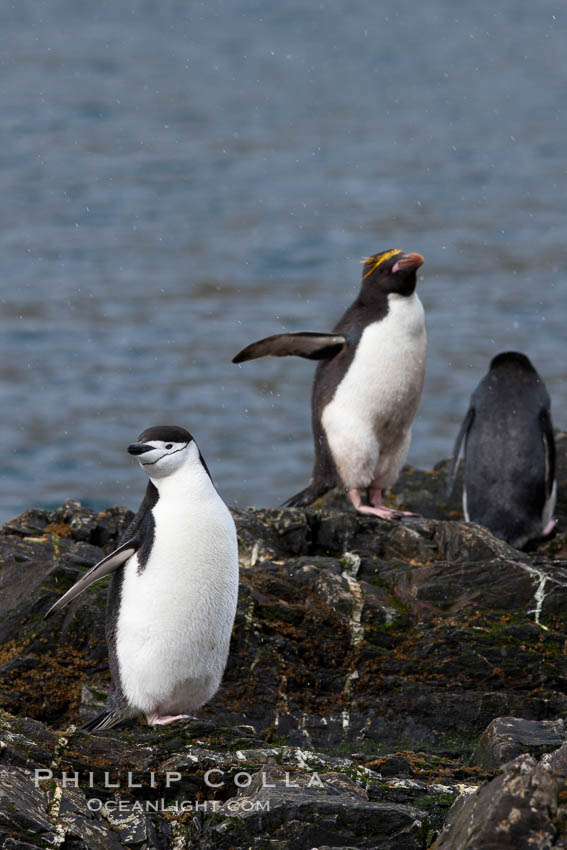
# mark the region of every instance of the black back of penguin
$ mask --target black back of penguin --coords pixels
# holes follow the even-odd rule
[[[519,352],[505,352],[493,358],[488,372],[472,395],[470,407],[456,442],[452,473],[464,438],[464,459],[463,506],[466,519],[482,525],[518,549],[547,531],[554,505],[555,487],[555,450],[550,411],[550,398],[542,380],[528,358]]]

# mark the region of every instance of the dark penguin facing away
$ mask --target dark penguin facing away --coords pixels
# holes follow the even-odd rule
[[[90,731],[107,729],[126,719],[144,714],[149,725],[167,725],[187,717],[211,698],[219,687],[226,662],[238,595],[238,556],[235,526],[230,513],[214,487],[208,469],[190,432],[177,426],[155,426],[144,431],[128,449],[149,477],[145,498],[118,548],[97,564],[54,604],[46,616],[60,609],[100,578],[112,574],[107,597],[106,630],[112,683],[106,711],[82,727]]]
[[[555,463],[555,446],[548,393],[542,380],[526,355],[513,351],[499,354],[491,362],[489,370],[472,395],[469,409],[457,437],[449,476],[448,491],[452,489],[462,446],[464,441],[464,465],[463,508],[465,519],[481,524],[494,534],[519,549],[530,541],[548,535],[556,524],[552,518],[556,496]]]
[[[312,423],[315,457],[312,479],[307,487],[286,502],[287,507],[309,505],[333,487],[344,487],[357,511],[386,518],[398,517],[404,513],[382,506],[382,492],[394,484],[407,457],[411,436],[411,426],[420,400],[425,373],[426,341],[423,307],[416,293],[416,272],[423,262],[421,254],[390,250],[373,255],[364,262],[361,291],[331,333],[307,332],[277,334],[249,344],[232,359],[237,363],[268,355],[279,356],[295,355],[319,361],[315,375],[312,394]],[[368,504],[363,504],[361,491],[368,489]]]

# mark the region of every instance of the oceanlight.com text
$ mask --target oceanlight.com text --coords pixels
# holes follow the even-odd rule
[[[187,812],[198,813],[218,813],[222,808],[232,814],[255,811],[264,812],[270,812],[270,801],[251,800],[246,798],[237,798],[223,802],[215,800],[195,801],[188,800],[180,801],[169,801],[162,798],[155,800],[138,800],[133,802],[129,800],[108,800],[104,801],[98,798],[90,798],[87,802],[88,809],[93,812],[102,812],[106,814],[117,812],[121,814],[166,812],[177,814],[182,814]]]

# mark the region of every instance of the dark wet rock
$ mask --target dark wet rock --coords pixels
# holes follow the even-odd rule
[[[286,771],[278,765],[269,765],[253,776],[246,793],[229,800],[219,808],[220,823],[209,822],[195,846],[219,849],[243,846],[263,848],[269,838],[270,846],[289,848],[293,850],[321,845],[335,846],[339,835],[341,843],[362,848],[396,848],[400,850],[413,850],[424,846],[427,813],[412,807],[373,802],[369,801],[367,793],[346,775],[330,771],[313,781],[313,774]],[[263,803],[265,808],[256,808]]]
[[[473,793],[465,796],[455,804],[449,815],[444,830],[433,846],[434,850],[484,850],[491,848],[502,850],[545,850],[551,848],[567,848],[567,809],[565,805],[566,777],[552,772],[548,767],[538,764],[532,756],[521,756],[505,765],[500,775]]]
[[[541,759],[541,763],[548,766],[553,772],[559,773],[567,775],[567,742],[561,744],[561,746],[551,752],[545,753]]]
[[[565,725],[563,719],[544,721],[532,721],[514,717],[499,717],[494,719],[480,737],[477,747],[471,757],[471,763],[489,771],[493,770],[522,754],[530,754],[538,758],[559,749],[565,741],[566,735]]]
[[[43,847],[57,835],[82,847],[127,847],[145,842],[150,847],[188,846],[195,847],[264,847],[268,834],[276,847],[312,847],[318,845],[423,849],[430,818],[428,812],[408,800],[417,793],[404,795],[388,781],[382,788],[381,774],[348,758],[283,745],[269,746],[250,726],[222,727],[201,720],[167,729],[114,730],[98,737],[71,729],[61,732],[52,731],[37,721],[0,715],[0,838],[7,833],[28,836],[32,847]],[[438,792],[436,784],[422,780],[418,789],[425,803]],[[450,800],[459,792],[455,784]]]
[[[61,845],[85,848],[89,850],[120,850],[125,847],[138,846],[143,842],[146,847],[162,850],[170,846],[171,833],[165,822],[154,826],[147,815],[125,811],[118,814],[112,808],[105,817],[94,813],[86,796],[80,788],[64,787],[61,780],[54,781],[49,788],[42,787],[40,780],[36,783],[32,774],[21,768],[6,768],[0,765],[0,842],[4,836],[3,848],[44,848],[48,846],[56,847]],[[27,839],[20,843],[19,838]]]
[[[98,712],[109,686],[104,629],[105,581],[99,583],[45,622],[43,613],[89,567],[113,548],[133,514],[120,507],[97,513],[70,501],[54,511],[30,510],[0,530],[0,706],[0,751],[1,783],[0,847],[42,847],[66,840],[70,847],[272,847],[426,847],[435,838],[455,800],[491,779],[489,772],[511,757],[528,752],[543,759],[537,781],[567,772],[562,720],[567,708],[567,539],[561,518],[556,537],[527,553],[511,548],[480,527],[460,521],[459,501],[445,502],[446,461],[427,473],[407,468],[392,497],[395,503],[425,514],[394,522],[356,515],[336,493],[310,509],[234,510],[240,545],[240,594],[228,665],[220,690],[195,723],[151,731],[137,722],[98,736],[76,732],[74,726]],[[142,787],[108,789],[103,778],[127,770]],[[559,470],[567,490],[567,441],[560,438]],[[36,788],[30,779],[38,769],[54,771],[53,780]],[[89,800],[119,800],[121,809],[92,810]],[[514,730],[494,724],[480,737],[495,718],[516,718]],[[78,786],[64,785],[61,772],[79,773]],[[256,779],[239,789],[234,778],[243,771]],[[206,782],[210,770],[221,771],[219,788]],[[141,811],[141,800],[174,806]],[[323,789],[309,782],[315,772],[328,781]],[[235,799],[249,808],[236,814],[229,809]],[[269,772],[275,788],[258,785]],[[168,770],[181,777],[166,788]],[[565,518],[565,505],[560,500],[557,515]],[[25,798],[25,812],[13,800]]]

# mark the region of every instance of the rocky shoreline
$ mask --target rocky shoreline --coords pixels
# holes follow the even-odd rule
[[[220,691],[195,722],[154,730],[138,724],[92,736],[75,728],[99,709],[108,681],[103,625],[105,584],[98,584],[47,622],[42,615],[81,572],[111,550],[132,514],[121,507],[96,513],[70,501],[54,511],[31,510],[2,527],[0,541],[0,848],[261,848],[455,848],[567,848],[567,737],[562,719],[567,711],[567,434],[558,434],[558,531],[553,539],[528,552],[518,552],[475,525],[462,523],[458,496],[445,502],[446,461],[429,472],[406,468],[391,501],[423,515],[395,523],[354,514],[337,495],[310,509],[233,510],[239,537],[241,569],[239,603],[227,669]]]

